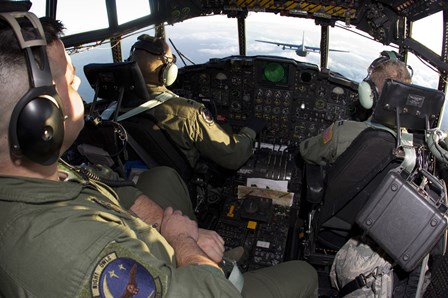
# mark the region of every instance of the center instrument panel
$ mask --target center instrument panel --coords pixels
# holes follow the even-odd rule
[[[254,115],[267,121],[267,126],[259,136],[258,147],[251,158],[223,187],[219,192],[226,198],[212,220],[207,219],[206,228],[215,229],[225,240],[227,250],[241,245],[247,254],[247,260],[240,265],[243,271],[274,265],[290,258],[295,258],[298,244],[298,212],[300,204],[301,182],[301,174],[295,163],[295,156],[298,144],[306,138],[320,133],[334,121],[342,119],[351,119],[362,120],[366,111],[362,109],[359,103],[356,83],[336,73],[327,70],[321,71],[317,65],[300,62],[289,58],[269,56],[231,56],[220,59],[212,59],[202,65],[194,65],[181,68],[175,84],[170,88],[178,95],[204,103],[215,116],[216,121],[230,125],[235,132],[244,126],[248,118]],[[291,206],[279,206],[274,202],[267,204],[265,199],[260,197],[240,197],[237,193],[238,186],[246,185],[247,178],[260,178],[274,180],[283,180],[288,182],[288,191],[294,194]]]
[[[301,62],[288,58],[269,56],[231,56],[220,59],[211,59],[205,64],[188,66],[181,68],[176,82],[171,89],[179,95],[202,102],[210,109],[218,122],[224,122],[230,124],[235,131],[243,127],[247,118],[253,115],[268,120],[268,125],[259,138],[262,143],[282,145],[292,145],[321,132],[334,121],[341,119],[354,119],[361,120],[363,112],[358,100],[357,83],[349,80],[341,75],[328,71],[321,71],[317,65]]]

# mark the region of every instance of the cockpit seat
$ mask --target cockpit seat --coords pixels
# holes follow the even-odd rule
[[[89,64],[84,67],[84,71],[88,80],[95,92],[95,98],[92,104],[91,109],[90,117],[95,118],[99,116],[94,116],[95,105],[105,102],[109,107],[103,110],[99,122],[107,122],[120,123],[126,132],[127,143],[131,146],[126,147],[125,160],[141,159],[148,167],[163,165],[174,168],[187,181],[190,179],[193,171],[186,158],[183,154],[151,118],[142,113],[126,119],[121,122],[117,121],[124,101],[127,107],[129,102],[143,102],[149,99],[149,95],[141,72],[136,62],[127,61],[118,63],[97,63]],[[103,99],[97,103],[97,98]]]
[[[194,184],[192,188],[202,187],[208,189],[209,184],[215,186],[222,181],[224,176],[229,175],[228,171],[221,168],[208,161],[201,160],[195,168],[191,166],[184,154],[170,137],[157,123],[155,119],[143,111],[130,117],[122,117],[123,110],[135,108],[139,103],[146,102],[149,98],[144,80],[138,65],[134,62],[128,62],[113,63],[89,64],[84,67],[84,71],[89,82],[95,90],[95,97],[91,106],[89,118],[98,118],[94,112],[96,105],[107,104],[108,108],[102,109],[102,114],[98,122],[112,122],[122,127],[125,131],[125,137],[128,145],[122,155],[122,160],[129,161],[137,159],[143,161],[148,168],[161,165],[173,168],[177,171],[187,184]],[[191,195],[197,197],[196,192]],[[97,101],[99,97],[103,101]],[[197,201],[192,203],[196,205]]]
[[[317,170],[315,165],[305,164],[303,169],[304,175],[304,193],[310,213],[308,226],[311,243],[309,253],[314,254],[316,247],[337,250],[351,237],[362,233],[361,229],[354,223],[358,213],[389,171],[401,165],[405,156],[401,146],[403,129],[406,129],[406,138],[411,138],[415,147],[423,146],[425,142],[425,130],[436,127],[444,100],[444,94],[440,91],[394,81],[387,80],[375,110],[370,120],[371,126],[359,135],[333,165]],[[313,173],[321,173],[317,179]],[[319,180],[322,185],[318,186]]]

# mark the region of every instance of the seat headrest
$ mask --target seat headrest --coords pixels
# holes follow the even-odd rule
[[[95,63],[84,65],[84,72],[91,86],[95,91],[98,86],[97,97],[110,101],[115,101],[118,97],[120,88],[124,88],[124,99],[134,98],[136,97],[142,100],[149,100],[149,95],[142,75],[140,69],[135,61],[125,61],[127,62],[109,63]]]
[[[372,122],[379,123],[392,128],[396,128],[397,124],[397,109],[398,111],[399,121],[400,127],[415,130],[423,130],[436,127],[438,123],[445,98],[445,94],[441,91],[411,84],[408,84],[392,80],[386,80],[379,99],[372,116]]]

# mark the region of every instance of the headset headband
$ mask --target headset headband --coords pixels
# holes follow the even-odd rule
[[[382,51],[381,54],[381,56],[375,59],[370,65],[368,69],[368,76],[369,78],[374,69],[378,67],[388,61],[392,61],[395,62],[401,59],[401,55],[400,55],[394,51]]]
[[[59,157],[60,150],[64,139],[64,118],[61,109],[62,105],[53,82],[46,49],[46,40],[42,25],[39,20],[32,12],[9,12],[0,14],[0,18],[6,21],[14,33],[26,60],[28,76],[30,87],[26,93],[16,104],[12,111],[9,126],[9,139],[11,155],[21,159],[23,155],[32,161],[44,165],[53,164]],[[26,30],[22,30],[20,20],[22,20],[22,25],[26,26]],[[31,34],[23,34],[27,31]]]
[[[153,55],[160,56],[164,56],[166,53],[163,42],[162,43],[162,38],[154,37],[151,36],[147,34],[143,34],[138,37],[138,41],[133,45],[131,49],[131,53],[136,49],[143,50]]]
[[[48,58],[46,54],[46,41],[42,26],[38,18],[33,14],[29,12],[10,12],[8,13],[0,13],[0,18],[4,19],[9,24],[17,38],[20,46],[24,51],[26,55],[27,66],[30,77],[30,81],[31,87],[40,87],[53,85],[53,83]],[[22,28],[17,20],[21,18],[27,18],[35,31],[36,35],[33,39],[24,40],[25,39],[22,33]],[[38,59],[33,58],[38,55],[39,55]],[[33,52],[33,48],[37,50]]]

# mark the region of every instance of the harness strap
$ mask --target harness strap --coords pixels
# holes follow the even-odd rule
[[[354,279],[345,285],[344,286],[339,292],[338,295],[338,297],[343,297],[357,290],[362,288],[367,284],[366,281],[365,276],[362,274],[360,274]]]
[[[117,121],[122,121],[136,115],[151,109],[163,103],[172,98],[176,97],[178,96],[173,93],[163,92],[155,97],[155,98],[145,102],[142,104],[132,109],[121,115],[117,118]]]

